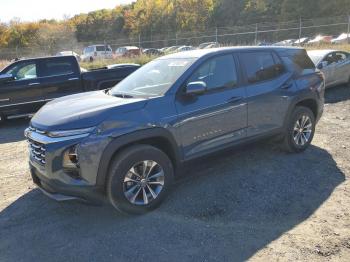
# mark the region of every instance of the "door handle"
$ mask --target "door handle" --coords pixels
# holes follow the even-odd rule
[[[40,83],[36,82],[32,83],[29,83],[29,87],[30,86],[40,85]]]
[[[5,98],[7,99],[0,99],[0,102],[6,102],[10,101],[10,98]]]
[[[289,89],[294,85],[291,83],[286,83],[284,84],[279,88],[284,89]]]
[[[79,78],[69,78],[68,81],[80,80],[79,79]]]
[[[233,97],[228,100],[229,103],[236,103],[244,99],[242,98],[244,97],[238,96],[237,97]]]

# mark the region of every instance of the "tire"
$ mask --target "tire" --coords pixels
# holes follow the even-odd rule
[[[172,163],[166,154],[157,148],[147,145],[134,145],[120,152],[113,160],[109,170],[107,185],[107,194],[109,202],[118,210],[124,213],[133,214],[142,214],[153,210],[159,206],[166,196],[172,184],[174,175],[174,171]]]
[[[89,60],[89,62],[93,62],[94,61],[93,57],[90,57]]]
[[[315,127],[316,123],[314,114],[309,108],[301,106],[297,106],[292,113],[289,121],[287,125],[287,129],[285,132],[282,147],[285,151],[293,153],[299,153],[304,151],[308,148],[312,141],[315,131]]]

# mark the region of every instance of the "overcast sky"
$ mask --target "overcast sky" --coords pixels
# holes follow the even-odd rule
[[[7,22],[15,17],[20,19],[22,21],[34,21],[46,18],[47,19],[55,18],[56,19],[62,19],[66,15],[72,16],[83,12],[87,12],[100,9],[107,8],[112,8],[116,6],[121,4],[125,4],[133,2],[133,0],[101,0],[97,1],[83,0],[0,0],[0,22]]]

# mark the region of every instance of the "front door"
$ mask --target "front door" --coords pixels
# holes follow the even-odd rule
[[[230,143],[246,136],[247,114],[247,107],[245,101],[245,89],[239,85],[235,61],[233,55],[229,54],[212,58],[202,64],[189,79],[186,84],[200,81],[206,83],[207,89],[204,94],[192,96],[187,96],[181,93],[177,96],[176,105],[178,116],[178,121],[177,126],[180,130],[182,141],[183,152],[186,160],[188,159],[207,152],[224,146]]]
[[[10,116],[16,115],[33,113],[37,111],[45,102],[41,89],[41,83],[37,73],[37,61],[23,61],[21,62],[16,62],[5,71],[1,73],[13,75],[14,80],[3,83],[0,86],[0,109],[1,113]]]

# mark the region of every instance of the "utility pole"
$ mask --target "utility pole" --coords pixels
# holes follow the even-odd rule
[[[258,37],[258,25],[256,22],[255,36],[255,45],[257,45]]]
[[[302,34],[302,20],[300,16],[299,21],[299,44],[300,46],[300,41]]]
[[[139,33],[139,48],[141,51],[141,33]]]
[[[350,44],[350,13],[348,16],[348,23],[347,36],[348,44]]]
[[[216,26],[216,31],[215,35],[216,43],[218,43],[218,29]]]

